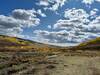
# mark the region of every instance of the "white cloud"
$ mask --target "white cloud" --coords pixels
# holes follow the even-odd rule
[[[78,9],[78,10],[75,8],[71,8],[73,9],[69,9],[65,10],[65,14],[64,17],[66,18],[75,19],[79,18],[77,19],[83,19],[88,17],[89,16],[86,11],[82,10],[84,9]]]
[[[48,9],[55,11],[59,9],[58,8],[63,6],[67,0],[55,0],[55,4],[53,5],[51,5],[53,6]]]
[[[38,25],[40,23],[40,19],[35,17],[37,16],[35,15],[36,11],[32,10],[17,9],[16,9],[12,11],[11,15],[7,16],[3,15],[0,15],[0,34],[15,35],[13,36],[18,35],[23,31],[24,26],[25,27],[35,26]]]
[[[37,12],[34,10],[30,10],[20,9],[16,9],[12,11],[12,16],[17,19],[27,20],[28,19],[32,19],[30,18],[35,17],[37,16],[33,14]]]
[[[91,18],[95,18],[97,15],[97,13],[99,10],[95,8],[94,9],[90,11],[90,14]]]
[[[66,2],[68,1],[66,0],[58,0],[54,1],[57,2],[53,5],[51,5],[53,6],[49,8],[54,11],[58,10],[58,8],[63,6],[65,3]]]
[[[41,6],[45,6],[43,7],[46,11],[48,9],[49,10],[56,11],[61,7],[65,5],[65,3],[70,1],[72,0],[41,0],[37,3],[35,3]],[[100,2],[100,0],[81,0],[82,3],[83,3],[90,6],[92,4],[95,2]],[[76,1],[80,1],[80,0],[73,0],[73,2]]]
[[[65,29],[69,32],[72,32],[70,33],[75,35],[74,36],[80,37],[81,36],[83,37],[79,39],[82,39],[82,41],[86,39],[89,39],[87,38],[91,35],[92,36],[94,36],[94,34],[96,34],[95,37],[98,36],[100,36],[100,35],[96,35],[99,33],[100,33],[100,17],[95,17],[97,18],[92,21],[91,21],[87,18],[92,15],[87,14],[85,11],[86,10],[80,9],[73,9],[75,10],[71,9],[66,11],[65,12],[65,18],[67,19],[63,20],[58,20],[56,24],[54,24],[54,29]]]
[[[95,2],[100,2],[100,0],[82,0],[82,4],[83,3],[87,4],[85,5],[89,4],[90,5]]]
[[[80,39],[83,37],[79,36],[81,37],[77,36],[76,36],[72,33],[67,31],[67,30],[53,31],[51,32],[43,30],[37,30],[33,32],[37,35],[35,36],[38,37],[42,40],[39,41],[46,40],[44,39],[48,40],[48,43],[78,43],[84,39]]]
[[[89,18],[91,15],[92,14],[88,14],[85,10],[81,9],[77,9],[73,8],[74,9],[69,9],[65,10],[65,14],[64,15],[65,19],[64,20],[62,19],[58,20],[57,23],[54,24],[53,28],[55,31],[38,30],[37,30],[33,32],[37,35],[35,36],[42,38],[40,39],[44,39],[48,40],[49,43],[74,43],[76,44],[81,42],[84,41],[88,40],[93,38],[100,37],[100,16],[96,16],[96,18],[91,21]],[[94,9],[93,9],[92,11],[98,11]]]
[[[42,39],[43,41],[43,39],[47,39],[49,40],[47,41],[52,43],[53,42],[57,43],[58,41],[60,43],[65,41],[66,37],[70,34],[65,30],[59,31],[53,31],[51,32],[43,30],[37,30],[33,32],[38,36],[36,37],[38,37]],[[67,39],[66,41],[68,41]]]
[[[40,0],[40,2],[36,4],[44,6],[48,6],[49,4],[48,0]]]
[[[16,10],[12,11],[12,15],[9,17],[12,17],[16,20],[21,21],[18,23],[22,23],[20,24],[30,26],[38,25],[40,21],[40,19],[35,17],[37,16],[34,14],[38,13],[33,9],[32,10],[18,9],[14,9]]]
[[[95,1],[93,0],[83,0],[82,2],[86,4],[91,4]]]
[[[66,0],[40,0],[38,4],[37,2],[38,5],[45,6],[44,10],[45,9],[48,9],[54,11],[58,10],[58,8],[63,6],[65,3],[66,2],[68,1]]]
[[[45,17],[47,16],[43,13],[42,12],[40,8],[39,10],[38,8],[37,13],[43,17]]]
[[[45,6],[43,7],[46,11],[48,9],[53,11],[57,11],[58,9],[64,5],[65,5],[65,3],[70,1],[72,0],[39,0],[38,4],[37,2],[36,4],[40,6]],[[100,0],[81,0],[82,3],[83,3],[90,6],[92,4],[95,2],[100,2]],[[80,0],[73,0],[73,2],[76,1],[80,1]]]

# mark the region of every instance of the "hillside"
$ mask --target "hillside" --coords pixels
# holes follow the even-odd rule
[[[6,36],[4,35],[0,35],[0,49],[1,53],[3,51],[23,51],[21,52],[26,51],[37,51],[35,50],[44,51],[48,51],[59,50],[63,48],[61,47],[55,46],[41,43],[28,40],[15,37]],[[64,47],[64,49],[65,49],[65,48]]]
[[[0,35],[0,46],[20,46],[31,45],[32,43],[32,42],[24,40],[19,38],[13,37],[8,36]]]
[[[84,42],[75,47],[72,47],[72,49],[76,49],[87,50],[100,50],[100,37],[98,37],[98,38],[90,40],[89,40],[86,42]]]

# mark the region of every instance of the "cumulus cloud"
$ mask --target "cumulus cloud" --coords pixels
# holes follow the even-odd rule
[[[43,7],[46,11],[48,9],[49,10],[56,11],[61,7],[64,5],[66,5],[64,4],[68,2],[72,0],[40,0],[39,1],[38,3],[35,3],[40,6],[45,6]],[[87,5],[90,5],[94,3],[95,2],[100,2],[100,0],[82,0],[81,1],[83,3]],[[77,0],[73,0],[74,1],[79,1],[81,0]]]
[[[100,2],[100,0],[82,0],[82,3],[89,4],[90,5],[95,2]]]
[[[75,41],[75,39],[73,39],[74,38],[76,38],[78,37],[75,37],[71,34],[65,30],[57,31],[53,31],[51,32],[43,30],[37,30],[33,32],[35,33],[37,37],[41,38],[41,41],[45,39],[49,41],[46,42],[53,43],[69,43],[67,42],[77,43],[78,41],[79,40]],[[72,36],[73,36],[73,37],[73,38],[69,38],[71,37],[70,36]],[[68,38],[67,36],[68,36],[69,36]],[[67,39],[67,40],[66,41],[66,39]]]
[[[42,13],[41,9],[38,9],[37,11],[37,15],[38,14],[43,17],[45,17],[47,16],[43,13]]]
[[[36,17],[36,15],[32,14],[37,12],[34,10],[28,10],[20,9],[16,9],[12,11],[12,16],[17,19],[25,20],[29,19],[33,17]]]
[[[100,33],[100,16],[97,16],[99,17],[95,17],[97,18],[95,19],[91,22],[89,23],[88,28],[90,31],[94,33],[98,33],[96,34]],[[90,28],[91,29],[89,29],[89,28]]]
[[[65,10],[65,14],[64,15],[65,18],[76,19],[78,18],[81,19],[87,18],[89,16],[86,11],[82,10],[84,9],[78,9],[78,10],[75,8],[71,8],[73,9],[69,9]]]
[[[82,2],[86,4],[91,4],[95,1],[93,0],[83,0]]]
[[[90,11],[90,15],[96,15],[96,14],[99,10],[95,8],[96,9],[94,9]]]
[[[11,15],[7,16],[3,15],[0,15],[0,34],[15,35],[20,34],[23,30],[24,27],[36,26],[37,25],[40,23],[40,19],[35,17],[37,16],[35,15],[36,11],[32,10],[17,9],[16,9],[12,11]]]
[[[66,4],[64,3],[71,1],[71,0],[39,0],[38,3],[35,3],[40,6],[45,6],[43,7],[46,11],[48,9],[49,10],[56,11],[61,7],[64,5]],[[95,2],[100,2],[100,0],[81,0],[82,3],[83,3],[90,6],[92,4]],[[72,0],[74,1],[80,1],[80,0]]]
[[[40,0],[40,2],[36,4],[43,6],[48,6],[49,4],[48,0]]]
[[[54,11],[58,10],[58,8],[63,6],[67,0],[55,0],[54,2],[56,3],[49,8],[49,9]]]
[[[40,21],[39,18],[36,18],[36,15],[35,15],[36,11],[34,10],[15,9],[12,13],[11,17],[13,17],[15,19],[20,21],[22,21],[20,22],[23,25],[31,26],[31,25],[34,26],[34,25],[38,25]],[[22,22],[22,23],[21,22]]]
[[[97,17],[97,13],[99,12],[99,9],[94,8],[94,9],[90,11],[90,18],[92,19]]]
[[[68,1],[66,0],[40,0],[39,3],[36,3],[41,6],[45,6],[45,9],[53,10],[54,11],[58,10],[58,8],[63,6],[65,3],[66,2]]]
[[[94,19],[92,21],[88,18],[92,15],[90,14],[88,14],[85,10],[81,9],[77,9],[74,8],[70,9],[65,10],[65,14],[64,15],[65,19],[61,19],[57,21],[58,22],[54,24],[53,27],[53,28],[55,31],[38,30],[34,31],[34,33],[39,37],[41,37],[41,39],[48,39],[49,42],[56,43],[80,43],[80,42],[88,40],[93,38],[100,37],[100,16],[98,16]],[[95,9],[91,10],[94,11],[94,10]]]

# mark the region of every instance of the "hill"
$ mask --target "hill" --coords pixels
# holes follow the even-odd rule
[[[72,47],[72,49],[76,49],[87,50],[100,50],[100,37],[98,37],[98,38],[90,40],[87,41],[82,43],[75,47]]]
[[[6,36],[4,35],[0,35],[0,51],[23,51],[21,52],[26,51],[36,51],[37,50],[42,51],[40,50],[45,51],[59,50],[63,48],[61,47],[55,46],[41,43],[28,40],[15,37]]]

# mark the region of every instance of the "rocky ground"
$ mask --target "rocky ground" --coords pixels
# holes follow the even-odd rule
[[[56,52],[48,53],[32,52],[15,52],[17,53],[13,52],[0,52],[0,75],[100,75],[100,56],[86,56],[72,55],[74,54],[70,55],[69,53],[69,55],[65,52]]]

